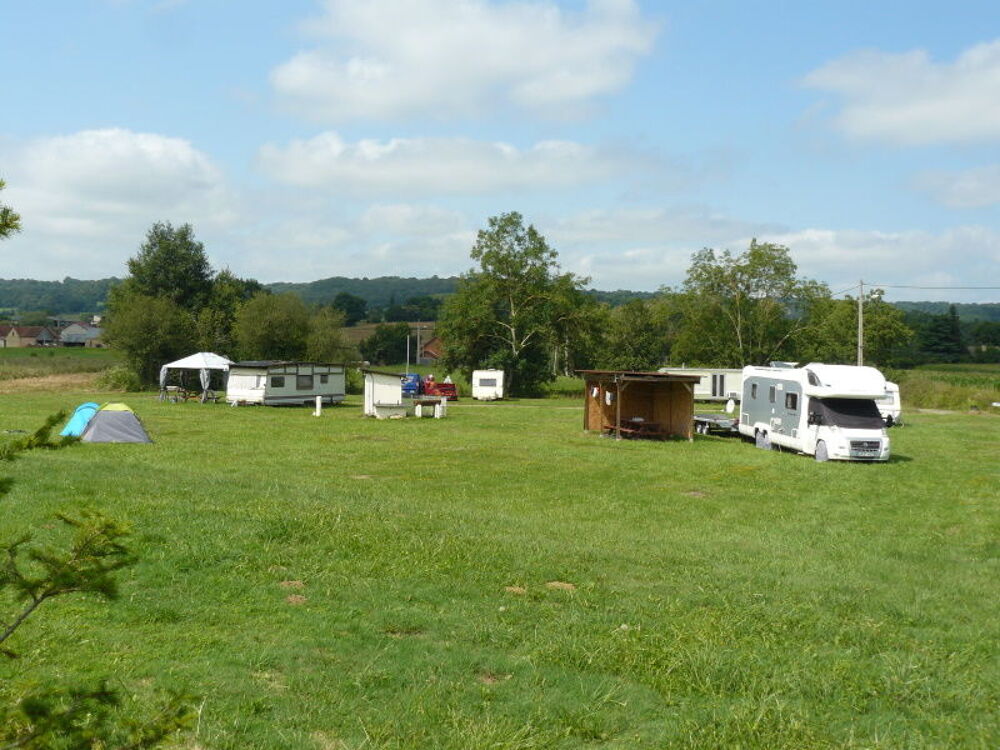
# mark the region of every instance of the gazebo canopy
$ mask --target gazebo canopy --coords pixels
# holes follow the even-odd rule
[[[200,372],[200,380],[204,390],[208,390],[209,376],[209,370],[228,371],[232,361],[219,355],[209,352],[199,352],[173,362],[162,365],[160,372],[160,384],[161,388],[165,387],[168,370],[196,370]]]

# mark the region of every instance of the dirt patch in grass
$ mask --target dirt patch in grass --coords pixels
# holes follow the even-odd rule
[[[295,606],[304,604],[308,600],[305,596],[298,594],[293,594],[286,597],[286,602],[291,605]]]
[[[0,380],[0,393],[15,393],[49,391],[88,390],[94,389],[94,383],[97,377],[96,373],[70,373],[38,377],[19,378],[8,380]]]
[[[577,587],[572,583],[561,581],[550,581],[545,584],[546,588],[553,590],[575,591]]]
[[[698,490],[692,490],[682,493],[688,497],[699,498],[703,498],[707,496],[706,492]]]
[[[505,592],[518,595],[523,595],[527,593],[527,591],[524,587],[518,586],[505,586],[504,589]]]
[[[512,674],[498,674],[487,671],[479,674],[478,678],[481,683],[488,685],[492,685],[507,681],[512,678]]]
[[[372,475],[362,474],[352,475],[351,478],[357,480],[370,480],[374,478]]]

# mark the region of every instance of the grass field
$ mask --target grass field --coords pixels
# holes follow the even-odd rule
[[[94,373],[110,368],[120,361],[120,353],[109,349],[24,347],[26,348],[0,348],[0,381],[61,374]]]
[[[123,576],[121,600],[110,605],[82,597],[55,601],[10,644],[22,658],[0,661],[0,700],[11,700],[27,682],[111,675],[128,693],[178,687],[197,695],[201,718],[182,748],[307,748],[958,747],[991,748],[1000,745],[998,642],[998,418],[991,415],[913,415],[907,427],[893,430],[894,460],[887,465],[819,464],[802,456],[764,452],[733,439],[698,436],[693,442],[617,442],[582,433],[580,403],[567,399],[452,405],[447,419],[379,422],[362,418],[359,398],[314,418],[309,410],[159,403],[148,393],[127,395],[156,442],[152,445],[78,445],[55,452],[36,451],[0,469],[16,483],[0,505],[0,539],[33,527],[45,537],[53,513],[87,505],[131,522],[140,564]],[[122,399],[114,394],[31,392],[0,396],[0,430],[34,429],[48,413],[87,400]]]

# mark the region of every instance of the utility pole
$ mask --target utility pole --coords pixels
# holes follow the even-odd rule
[[[863,329],[863,308],[864,286],[863,280],[859,280],[858,309],[857,355],[857,366],[863,366],[864,358]]]

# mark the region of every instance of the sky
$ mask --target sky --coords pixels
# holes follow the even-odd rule
[[[882,285],[893,300],[1000,301],[1000,4],[994,0],[793,2],[602,0],[49,0],[43,2],[0,1],[0,178],[8,183],[0,199],[21,214],[24,231],[0,243],[2,277],[48,279],[122,277],[153,222],[190,223],[214,267],[266,282],[309,281],[332,276],[451,276],[472,268],[469,251],[490,216],[517,210],[548,239],[564,269],[590,278],[594,288],[649,290],[682,284],[693,253],[705,247],[741,253],[753,238],[787,245],[802,276],[826,282],[835,294],[864,283]]]

